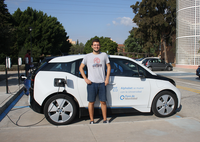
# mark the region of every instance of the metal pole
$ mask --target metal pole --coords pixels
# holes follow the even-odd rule
[[[30,29],[30,35],[31,47],[31,58],[32,56],[32,38],[31,33],[32,29]]]
[[[19,62],[18,65],[18,82],[20,86],[20,80],[19,67]]]
[[[6,75],[6,92],[8,95],[8,79],[7,72],[7,68],[5,69]]]

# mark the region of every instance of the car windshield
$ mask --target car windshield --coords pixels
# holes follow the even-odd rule
[[[136,59],[136,61],[140,61],[145,58],[138,58],[140,59]]]
[[[56,58],[54,57],[48,57],[50,58],[46,58],[43,60],[42,61],[36,68],[33,72],[33,74],[37,74],[38,71],[40,71],[40,69],[44,67],[51,59]]]
[[[141,63],[144,64],[150,59],[146,59]]]

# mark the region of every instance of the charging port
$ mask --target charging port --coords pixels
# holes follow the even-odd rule
[[[55,78],[54,81],[54,86],[57,87],[65,87],[66,81],[65,79],[59,78]]]

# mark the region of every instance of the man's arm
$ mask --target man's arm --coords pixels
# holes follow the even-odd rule
[[[109,80],[111,69],[110,63],[108,63],[107,65],[106,63],[107,69],[107,73],[105,82],[105,86],[107,86],[109,84]]]
[[[79,68],[79,70],[82,76],[87,84],[91,84],[91,81],[88,79],[87,78],[85,74],[83,69],[84,69],[85,66],[82,62]]]

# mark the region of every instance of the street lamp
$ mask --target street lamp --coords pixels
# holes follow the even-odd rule
[[[32,59],[32,38],[31,33],[33,29],[32,27],[29,27],[30,32],[30,36],[31,48],[31,55],[30,55]]]

